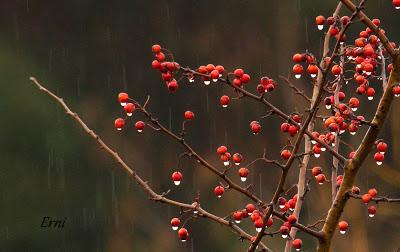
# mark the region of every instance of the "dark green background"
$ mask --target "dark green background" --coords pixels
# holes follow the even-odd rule
[[[171,50],[179,63],[193,67],[209,63],[222,64],[229,70],[242,66],[253,77],[252,91],[260,76],[267,75],[279,81],[278,74],[287,75],[293,53],[307,49],[319,56],[322,34],[314,25],[315,15],[322,14],[328,16],[335,8],[336,1],[289,0],[277,1],[133,1],[129,0],[109,1],[76,0],[66,1],[4,1],[0,1],[0,123],[0,251],[244,251],[249,244],[242,243],[227,229],[209,221],[199,220],[188,224],[192,239],[183,245],[169,226],[170,218],[178,214],[177,208],[153,203],[129,177],[51,100],[37,91],[29,81],[29,76],[35,76],[46,86],[61,96],[82,118],[159,192],[172,188],[170,197],[190,203],[199,190],[203,207],[223,217],[249,202],[231,191],[218,201],[211,191],[219,181],[201,166],[190,160],[182,161],[184,177],[182,187],[172,187],[169,174],[176,168],[181,146],[147,128],[143,134],[137,134],[131,124],[122,133],[114,131],[113,120],[123,114],[115,98],[119,91],[127,91],[140,102],[151,94],[149,108],[172,130],[178,131],[184,110],[191,109],[196,113],[196,120],[189,125],[188,140],[198,152],[222,169],[214,150],[221,144],[227,144],[231,150],[241,152],[247,161],[259,157],[266,147],[271,158],[278,158],[279,150],[286,142],[285,135],[277,133],[280,122],[276,117],[262,120],[263,130],[260,136],[251,136],[247,124],[265,113],[265,108],[249,100],[233,101],[229,109],[222,109],[217,102],[223,93],[234,95],[219,84],[206,87],[199,82],[192,84],[183,81],[178,92],[172,95],[168,93],[158,74],[149,67],[152,59],[151,44],[158,43]],[[335,237],[334,251],[394,251],[399,248],[400,208],[395,205],[379,205],[376,218],[369,219],[364,205],[357,201],[350,201],[343,216],[350,224],[349,235]],[[400,196],[399,145],[399,101],[395,101],[382,136],[390,146],[384,165],[378,168],[369,157],[358,177],[357,183],[364,192],[374,185],[382,195]],[[330,204],[330,186],[311,183],[312,188],[302,212],[301,223],[312,223],[324,216]],[[367,1],[367,13],[381,18],[383,26],[390,38],[398,42],[400,14],[386,1]],[[251,175],[255,192],[265,200],[270,200],[278,175],[277,168],[258,164]],[[305,104],[282,83],[268,98],[286,112],[303,111]],[[41,229],[40,224],[44,216],[68,219],[64,230]],[[267,238],[263,240],[276,251],[281,251],[284,243],[283,238]],[[368,119],[377,101],[368,102],[364,96],[361,100],[362,111]],[[306,251],[314,251],[316,241],[300,233]],[[312,85],[308,79],[294,82],[310,95]],[[330,159],[325,153],[319,162],[329,174]],[[362,26],[358,24],[350,28],[352,40]],[[356,146],[362,134],[345,138]],[[287,184],[297,182],[297,172],[294,168]],[[251,233],[255,233],[253,225],[243,224]],[[141,118],[139,114],[134,115],[135,120]],[[349,149],[342,149],[346,156]]]

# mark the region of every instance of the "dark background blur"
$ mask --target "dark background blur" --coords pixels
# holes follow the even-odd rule
[[[286,140],[283,134],[277,134],[280,121],[276,117],[261,121],[263,130],[260,136],[250,135],[248,123],[265,113],[265,109],[249,100],[233,101],[229,109],[222,109],[218,102],[221,94],[233,94],[219,85],[204,86],[200,81],[193,84],[182,81],[179,92],[172,95],[168,93],[158,74],[149,67],[152,60],[151,45],[157,42],[174,52],[175,59],[183,65],[196,66],[209,63],[222,64],[228,69],[243,67],[253,77],[252,91],[260,76],[267,75],[279,81],[278,74],[288,75],[293,53],[307,49],[319,56],[322,34],[314,25],[315,15],[330,16],[336,5],[336,1],[289,0],[273,1],[197,1],[193,0],[179,1],[103,1],[81,0],[59,1],[1,1],[0,5],[0,111],[2,116],[0,130],[0,251],[244,251],[248,245],[237,240],[237,236],[218,224],[203,220],[188,223],[192,239],[184,245],[170,229],[169,220],[179,213],[175,208],[153,203],[129,177],[49,98],[38,92],[28,79],[34,75],[46,86],[64,98],[79,115],[159,192],[172,188],[170,197],[190,203],[200,191],[203,206],[218,215],[224,216],[248,203],[242,196],[229,192],[219,201],[211,192],[219,180],[192,160],[183,160],[181,168],[184,174],[183,185],[177,188],[172,185],[170,175],[176,168],[181,148],[177,143],[146,128],[143,134],[136,133],[131,122],[126,130],[118,133],[113,126],[114,119],[124,114],[115,98],[120,91],[126,91],[141,102],[151,94],[149,108],[172,130],[178,131],[184,110],[190,109],[196,113],[196,120],[189,125],[188,141],[204,156],[222,169],[214,149],[225,143],[231,150],[241,152],[247,161],[259,157],[266,147],[271,158],[277,158]],[[351,199],[342,217],[350,222],[350,230],[347,236],[335,235],[333,251],[394,251],[399,248],[400,206],[380,204],[375,219],[368,218],[366,206]],[[360,172],[357,182],[363,192],[374,185],[382,195],[400,196],[399,146],[400,134],[399,100],[395,102],[382,136],[390,146],[384,165],[379,168],[370,157]],[[302,223],[312,223],[324,216],[330,205],[330,185],[318,186],[313,182],[301,218]],[[367,2],[367,12],[373,17],[380,17],[384,28],[392,40],[399,41],[400,33],[397,26],[400,18],[389,0],[381,1]],[[251,178],[255,192],[265,200],[270,199],[278,177],[277,168],[258,164],[252,169]],[[304,102],[282,85],[268,98],[287,112],[304,111]],[[40,225],[44,216],[59,218],[67,217],[66,227],[61,230],[42,229]],[[284,239],[265,237],[264,242],[277,251],[283,251]],[[377,101],[369,102],[361,97],[362,110],[368,120]],[[317,241],[300,233],[306,251],[313,251]],[[311,94],[311,82],[305,78],[295,83]],[[329,174],[330,158],[320,158],[319,162]],[[287,184],[297,182],[297,172],[294,168]],[[347,141],[356,144],[363,134],[352,137],[346,136]],[[358,33],[361,25],[350,27],[352,34]],[[240,224],[254,234],[254,227],[248,224]],[[138,120],[141,115],[135,114],[133,119]],[[341,150],[347,156],[348,148]],[[310,166],[316,163],[313,157]],[[343,14],[351,15],[346,9]]]

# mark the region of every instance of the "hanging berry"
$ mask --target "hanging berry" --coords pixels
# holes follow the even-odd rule
[[[214,194],[219,198],[221,198],[224,193],[225,190],[224,187],[220,186],[216,186],[214,190]]]
[[[195,116],[193,112],[191,111],[186,111],[184,114],[184,116],[186,120],[190,120],[194,119]]]
[[[232,158],[235,164],[236,165],[240,165],[241,161],[242,163],[242,159],[243,159],[241,154],[237,153],[233,154]]]
[[[247,179],[248,173],[249,175],[249,170],[247,168],[243,167],[239,169],[238,172],[242,182],[245,182]]]
[[[326,178],[324,174],[320,174],[316,176],[315,175],[316,180],[319,185],[321,185],[325,182]]]
[[[179,224],[180,226],[180,219],[178,218],[172,218],[171,221],[171,226],[173,231],[174,229],[174,231],[178,230]]]
[[[282,150],[281,155],[281,156],[284,160],[288,160],[291,156],[291,152],[289,150],[285,149],[286,150]]]
[[[225,108],[229,106],[228,105],[230,100],[228,96],[227,95],[223,95],[222,97],[221,95],[220,102],[220,103],[224,109]]]
[[[182,228],[180,230],[179,228],[178,235],[180,238],[182,242],[186,242],[187,241],[189,237],[189,234],[187,230],[188,229]]]
[[[142,132],[145,126],[145,123],[142,121],[138,121],[135,123],[135,127],[139,133]]]
[[[172,175],[172,179],[174,183],[176,186],[180,185],[181,181],[183,177],[182,173],[178,171],[175,171]]]
[[[122,130],[122,128],[123,128],[125,124],[125,120],[121,118],[117,118],[114,123],[116,129],[118,130]]]
[[[124,107],[125,113],[126,111],[127,116],[132,116],[132,112],[133,113],[135,109],[135,105],[132,103],[126,103],[126,105]]]
[[[376,212],[376,207],[373,205],[372,205],[368,207],[368,215],[371,219],[372,218],[375,216]]]
[[[297,64],[293,66],[293,73],[295,74],[295,78],[297,79],[301,78],[301,76],[303,72],[303,67],[299,64]]]
[[[338,225],[339,226],[339,230],[341,234],[345,234],[348,228],[348,223],[345,221],[340,221]]]
[[[377,164],[378,165],[382,165],[382,164],[384,160],[384,154],[383,154],[379,152],[377,152],[376,154],[375,152],[374,158]]]
[[[121,106],[125,106],[129,99],[129,97],[127,93],[119,93],[118,96],[118,100],[121,105]]]
[[[320,15],[316,17],[315,22],[317,26],[318,30],[322,30],[324,28],[325,18],[324,16]]]
[[[224,155],[227,151],[228,150],[226,146],[221,146],[217,148],[217,153],[220,155]]]
[[[302,246],[302,240],[300,239],[294,239],[292,243],[292,245],[295,249],[296,251],[300,251],[300,250]]]
[[[256,135],[261,131],[261,124],[260,126],[259,122],[255,121],[252,121],[250,124],[250,128],[253,134]]]
[[[241,211],[237,211],[233,213],[233,218],[235,222],[235,223],[239,224],[241,221],[242,217],[242,213]]]

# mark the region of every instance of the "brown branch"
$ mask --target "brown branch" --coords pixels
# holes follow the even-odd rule
[[[198,211],[198,215],[202,217],[207,218],[230,228],[243,239],[251,241],[252,236],[230,221],[225,220],[225,219],[212,214],[200,207],[199,203],[187,204],[169,199],[165,197],[166,193],[159,195],[149,186],[147,182],[140,177],[133,168],[129,167],[116,151],[115,151],[110,147],[92,130],[84,123],[77,113],[71,111],[63,99],[59,97],[41,85],[36,78],[32,77],[30,79],[36,86],[40,90],[52,98],[62,106],[67,115],[71,116],[88,135],[96,141],[98,145],[118,163],[140,187],[149,195],[151,200],[172,205],[179,208],[188,209],[194,211]],[[261,243],[260,244],[265,251],[272,251],[267,247]],[[143,106],[142,109],[146,109]]]
[[[311,98],[308,97],[305,93],[305,92],[296,87],[290,80],[288,77],[285,77],[281,75],[278,76],[288,85],[288,87],[294,90],[295,94],[297,94],[302,97],[309,103],[313,102],[312,101]]]
[[[400,67],[400,58],[397,50],[393,52],[393,69],[390,75],[387,87],[384,91],[383,95],[381,98],[373,119],[370,126],[354,156],[345,167],[344,178],[337,194],[335,200],[330,209],[323,228],[324,238],[319,241],[318,252],[329,252],[332,238],[340,217],[348,199],[347,193],[352,187],[357,173],[370,151],[378,135],[382,128],[389,111],[393,98],[392,88],[400,81],[399,73]],[[343,0],[341,2],[349,2]]]
[[[382,196],[379,196],[371,198],[371,202],[372,201],[376,203],[382,202],[393,203],[400,203],[400,198],[391,198]],[[360,195],[354,194],[350,192],[348,194],[349,197],[357,199],[361,199],[363,197]]]

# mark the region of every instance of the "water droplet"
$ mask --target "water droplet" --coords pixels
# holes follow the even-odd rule
[[[244,182],[247,180],[247,177],[241,177],[241,181]]]
[[[224,163],[223,161],[224,166],[228,166],[229,165],[229,161],[225,161]]]
[[[370,101],[374,99],[374,97],[372,96],[368,96],[368,100],[370,100]]]
[[[321,157],[320,156],[320,154],[314,153],[314,156],[317,158]]]
[[[117,128],[117,130],[121,131],[123,129],[121,128]]]
[[[194,76],[190,77],[188,77],[189,82],[192,83],[194,82]]]
[[[325,25],[317,25],[318,30],[323,30],[324,26]]]
[[[299,251],[300,251],[300,248],[294,250]]]
[[[295,74],[295,78],[298,79],[300,79],[301,78],[301,74]]]
[[[292,213],[294,210],[294,208],[289,208],[289,209]]]
[[[369,217],[372,218],[376,215],[373,214],[369,214]]]
[[[258,232],[261,232],[262,228],[256,228],[257,233]]]
[[[280,210],[281,209],[285,208],[285,205],[279,205]]]
[[[326,148],[324,147],[319,148],[322,150],[320,151],[324,151],[322,152],[326,151]],[[331,133],[334,134],[334,133],[335,132]]]
[[[221,198],[222,196],[223,195],[218,195],[217,198]]]
[[[355,135],[357,133],[355,132],[350,132],[351,135]]]
[[[341,130],[340,129],[339,134],[343,134],[345,131],[346,130]]]
[[[396,94],[393,96],[397,97],[400,97],[400,94]]]
[[[331,105],[325,105],[326,109],[329,109],[327,110],[331,109]]]
[[[204,80],[204,84],[207,85],[209,85],[211,82],[208,80]]]
[[[350,109],[355,112],[356,111],[359,109],[356,107]]]
[[[283,234],[282,233],[282,238],[286,239],[288,236],[289,235]]]
[[[223,108],[227,108],[229,106],[227,105],[222,105]]]
[[[314,146],[316,143],[316,141],[315,140],[311,140],[311,142]]]
[[[143,130],[137,130],[137,132],[141,133]]]
[[[323,182],[320,182],[317,184],[322,185],[323,185]]]
[[[213,82],[217,82],[219,80],[217,79],[213,79]]]
[[[369,76],[370,74],[371,76],[372,72],[366,71],[365,70],[365,74]]]
[[[180,240],[183,242],[186,242],[186,240],[184,239]]]
[[[346,232],[347,231],[340,230],[341,235],[342,234],[345,234]]]
[[[330,144],[333,146],[331,147],[335,147],[335,143]]]
[[[400,6],[396,6],[395,9],[398,10],[400,9]]]
[[[178,181],[174,181],[174,184],[177,186],[179,186],[181,182],[179,179]]]
[[[239,224],[241,221],[239,220],[235,220],[235,223]]]
[[[219,77],[222,77],[222,74],[219,74]]]
[[[385,154],[385,152],[380,152],[381,154]]]
[[[198,214],[198,211],[196,210],[193,211],[194,214]]]
[[[235,165],[240,165],[240,163],[235,162]]]
[[[382,165],[383,162],[379,161],[376,162],[378,166]]]
[[[314,78],[318,75],[316,74],[310,74],[311,77]]]
[[[120,102],[121,106],[125,106],[126,104],[126,102],[121,102],[121,104]]]
[[[127,116],[132,116],[132,113],[127,113]]]
[[[176,231],[178,228],[178,226],[172,226],[172,230]]]

